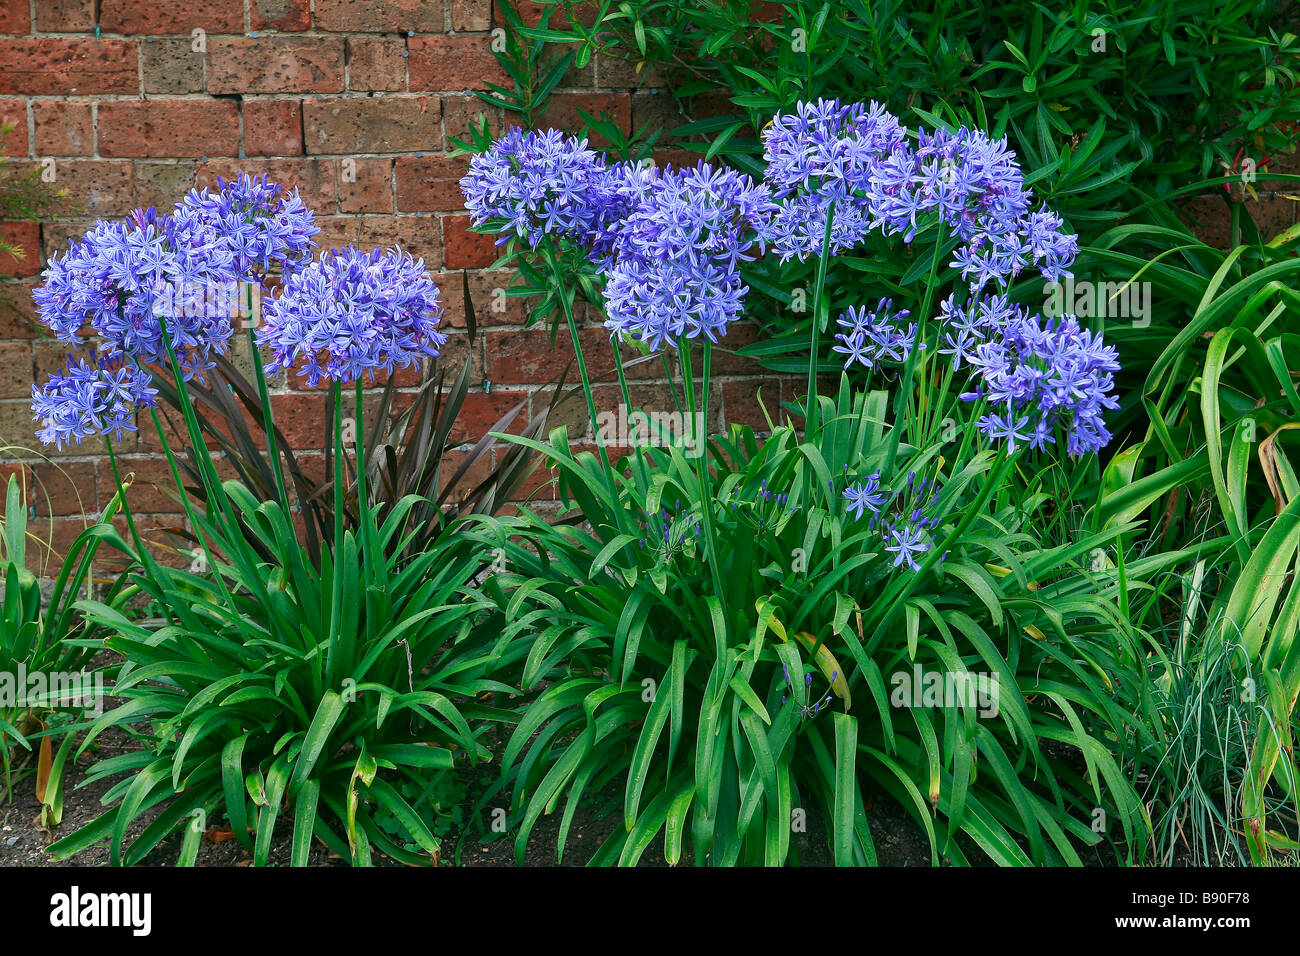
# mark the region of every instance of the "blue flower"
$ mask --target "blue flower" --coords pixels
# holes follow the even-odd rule
[[[649,173],[645,166],[623,163],[611,166],[583,140],[552,130],[528,132],[513,126],[484,152],[473,157],[460,185],[474,226],[493,225],[501,234],[498,245],[516,236],[535,249],[547,235],[573,240],[587,247],[591,256],[607,252],[620,223],[640,199]]]
[[[829,254],[837,254],[860,243],[874,225],[865,191],[878,163],[903,144],[905,131],[896,118],[878,104],[841,104],[837,99],[798,103],[794,112],[776,115],[763,134],[767,167],[764,177],[779,205],[774,215],[762,225],[762,239],[784,262],[794,257],[803,260],[822,253],[828,221],[831,227]]]
[[[869,311],[862,307],[852,307],[839,317],[838,324],[844,329],[834,337],[839,343],[832,350],[846,355],[845,369],[858,362],[869,369],[884,361],[901,363],[906,361],[916,343],[917,333],[916,324],[904,325],[903,321],[910,316],[909,310],[892,311],[892,299],[881,299],[874,310]]]
[[[150,401],[153,393],[143,366],[167,364],[169,343],[185,379],[200,377],[228,347],[233,331],[231,321],[245,283],[261,283],[273,268],[289,274],[309,255],[317,228],[297,194],[283,194],[280,186],[242,174],[233,181],[219,180],[217,190],[193,190],[168,216],[151,209],[138,210],[122,221],[99,221],[62,255],[53,255],[33,296],[43,323],[62,341],[81,347],[85,326],[101,341],[97,369],[132,367],[130,390],[117,389],[115,403],[95,405],[85,362],[53,377],[44,392],[34,395],[44,440],[60,442],[97,431],[119,435],[127,425],[120,403],[130,394]]]
[[[662,171],[648,181],[642,201],[627,218],[612,243],[604,293],[606,326],[614,335],[630,337],[656,350],[664,342],[674,346],[681,337],[693,339],[704,335],[714,342],[741,312],[748,288],[740,278],[740,264],[753,258],[756,227],[774,208],[767,190],[744,174],[699,163],[695,168]]]
[[[873,516],[879,516],[888,502],[889,496],[886,492],[880,491],[880,473],[875,473],[868,476],[861,482],[855,482],[848,485],[843,492],[843,496],[849,503],[846,510],[854,514],[855,519],[861,519],[865,511],[870,510]]]
[[[1104,423],[1104,412],[1119,407],[1114,393],[1114,374],[1120,367],[1115,348],[1106,346],[1100,336],[1081,328],[1073,315],[1044,321],[1021,310],[1011,311],[995,339],[980,344],[969,358],[977,382],[973,390],[960,395],[964,401],[987,400],[994,410],[979,419],[980,430],[992,440],[1005,441],[1012,452],[1023,443],[1038,451],[1054,441],[1053,430],[1058,426],[1066,430],[1067,452],[1072,456],[1098,451],[1109,442],[1111,435]]]
[[[33,418],[41,424],[36,436],[45,444],[53,444],[61,449],[69,442],[80,444],[84,438],[93,435],[111,436],[120,440],[124,431],[136,431],[135,414],[140,407],[154,407],[158,391],[151,386],[151,375],[130,361],[108,359],[101,355],[93,365],[82,358],[69,357],[66,370],[51,374],[43,387],[32,386]]]
[[[271,374],[298,364],[309,388],[325,379],[349,383],[380,371],[389,373],[439,355],[447,337],[437,328],[442,312],[438,291],[423,263],[400,250],[364,252],[350,247],[325,253],[314,262],[289,276],[279,294],[264,308],[264,325],[257,332],[258,345],[270,347],[274,356],[266,368]]]

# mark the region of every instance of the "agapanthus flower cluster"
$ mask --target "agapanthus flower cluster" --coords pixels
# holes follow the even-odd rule
[[[1048,210],[1032,211],[1033,197],[1013,152],[1008,149],[1005,137],[996,141],[980,130],[964,128],[956,130],[919,131],[916,146],[904,145],[878,164],[867,188],[871,212],[885,234],[901,233],[909,243],[927,215],[934,214],[961,243],[954,252],[953,264],[976,292],[992,280],[1003,285],[1030,265],[1037,265],[1043,276],[1054,281],[1067,274],[1077,252],[1077,237],[1064,231],[1061,218]]]
[[[952,357],[951,366],[954,372],[975,361],[979,346],[988,341],[1000,338],[1009,321],[1016,317],[1027,317],[1028,313],[1024,308],[1011,303],[1005,294],[985,293],[972,298],[962,305],[951,295],[941,303],[938,324],[940,339],[937,354]]]
[[[280,186],[242,174],[235,181],[220,180],[218,190],[194,190],[165,217],[153,209],[139,210],[123,221],[99,221],[63,255],[52,256],[34,298],[43,323],[60,339],[81,348],[83,327],[89,326],[107,363],[131,361],[137,368],[168,363],[169,344],[186,379],[201,375],[214,364],[214,356],[226,353],[233,330],[231,322],[247,283],[261,283],[272,268],[291,273],[309,252],[317,227],[296,193],[284,194]],[[48,420],[59,395],[70,401],[61,377],[56,375],[38,395],[41,420]],[[132,427],[112,417],[108,420],[114,430]],[[67,420],[82,414],[78,408],[69,408]]]
[[[780,206],[763,229],[763,240],[784,260],[821,254],[832,208],[829,254],[836,254],[859,244],[873,228],[911,243],[919,229],[936,220],[960,241],[952,263],[977,292],[992,280],[1003,285],[1032,264],[1053,282],[1066,274],[1077,253],[1077,237],[1065,232],[1060,217],[1047,210],[1032,210],[1033,196],[1005,139],[995,140],[982,131],[970,129],[919,131],[914,145],[897,119],[878,104],[842,104],[836,99],[798,104],[794,112],[776,116],[763,135],[768,169],[764,176]]]
[[[915,472],[910,472],[905,487],[896,495],[881,489],[879,472],[848,484],[842,494],[847,503],[846,509],[857,521],[867,517],[868,529],[873,532],[879,530],[886,552],[892,555],[892,567],[906,566],[913,571],[919,570],[918,557],[928,552],[932,546],[930,533],[941,522],[932,512],[940,490],[939,484],[931,479],[918,480]]]
[[[798,502],[792,502],[788,493],[775,491],[770,488],[766,479],[762,479],[758,490],[749,498],[735,497],[730,502],[730,513],[740,519],[757,534],[781,532],[800,508]]]
[[[678,498],[671,508],[663,507],[636,522],[644,534],[638,544],[640,549],[653,551],[662,561],[668,562],[680,555],[692,557],[703,552],[704,543],[701,536],[701,516],[682,507],[682,501]]]
[[[904,321],[911,315],[909,310],[892,311],[892,299],[885,298],[880,300],[875,309],[869,310],[864,307],[851,307],[837,320],[842,330],[834,336],[838,343],[832,350],[845,356],[845,369],[859,363],[870,370],[883,362],[898,363],[906,362],[913,348],[917,346],[917,324]],[[925,348],[925,343],[921,342],[919,348]]]
[[[834,683],[839,675],[839,670],[833,670],[829,677],[826,693],[814,699],[812,692],[814,678],[811,672],[805,673],[803,678],[805,704],[801,708],[800,715],[801,719],[813,719],[824,709],[829,709],[834,696]],[[792,681],[788,665],[783,662],[782,666],[784,683],[790,691],[794,692],[795,686]],[[788,695],[783,694],[780,703],[784,706],[788,699]]]
[[[41,424],[36,435],[45,444],[54,444],[60,449],[70,442],[80,445],[84,438],[94,435],[112,436],[120,440],[124,431],[135,430],[135,417],[139,408],[156,406],[157,390],[152,387],[150,374],[128,359],[111,360],[100,354],[93,363],[69,356],[66,369],[52,374],[43,388],[33,385],[33,416]]]
[[[934,479],[926,478],[919,481],[915,472],[909,472],[907,484],[894,503],[894,509],[882,518],[882,537],[885,543],[885,551],[893,555],[892,566],[897,567],[906,566],[914,572],[921,568],[916,558],[929,552],[933,546],[930,532],[940,524],[940,519],[933,511],[942,487]]]
[[[874,224],[865,191],[880,161],[904,145],[906,130],[881,104],[841,104],[837,99],[798,103],[795,112],[777,115],[763,132],[766,167],[764,178],[779,206],[762,228],[762,237],[783,262],[795,257],[801,260],[823,253],[828,218],[831,226],[828,253],[833,255],[860,244]]]
[[[501,234],[498,245],[515,236],[535,248],[548,236],[569,239],[587,247],[594,256],[608,251],[620,222],[640,200],[643,182],[649,174],[648,167],[629,163],[608,165],[604,157],[588,147],[587,141],[553,130],[526,132],[514,126],[482,153],[474,156],[460,184],[474,226],[497,224]]]
[[[172,247],[178,257],[187,256],[196,261],[214,252],[221,258],[221,269],[241,278],[259,281],[275,268],[288,274],[310,261],[314,245],[312,238],[318,231],[313,215],[303,202],[297,190],[287,193],[264,175],[256,178],[241,172],[233,181],[218,180],[218,189],[192,189],[171,214]]]
[[[380,371],[389,373],[439,355],[447,336],[437,328],[442,312],[438,290],[425,269],[424,261],[399,250],[366,252],[350,247],[323,253],[318,259],[288,277],[279,293],[264,308],[264,323],[257,333],[258,345],[270,347],[274,356],[266,368],[271,374],[297,365],[310,388],[326,379],[349,383]]]
[[[1091,331],[1081,328],[1074,315],[1045,320],[1015,308],[1007,317],[998,335],[978,345],[968,359],[974,371],[975,388],[961,396],[966,401],[986,400],[989,408],[977,425],[990,440],[1003,441],[1012,452],[1023,444],[1040,451],[1054,441],[1057,427],[1065,432],[1068,453],[1073,457],[1102,449],[1112,437],[1104,424],[1103,411],[1117,408],[1113,374],[1120,369],[1116,350]]]
[[[631,337],[654,349],[666,342],[672,346],[680,337],[716,339],[741,312],[747,288],[740,275],[740,264],[755,257],[755,225],[771,214],[773,204],[766,190],[745,174],[700,163],[694,168],[663,171],[648,182],[641,203],[626,219],[614,245],[605,285],[606,325],[615,335]]]

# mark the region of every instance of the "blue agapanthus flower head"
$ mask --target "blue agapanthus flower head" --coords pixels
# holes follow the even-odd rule
[[[884,551],[889,555],[893,567],[905,567],[914,572],[921,568],[917,558],[931,550],[933,544],[931,533],[941,522],[934,510],[941,488],[934,479],[919,479],[915,472],[909,472],[905,485],[896,492],[881,488],[881,474],[877,472],[849,483],[842,492],[848,513],[856,520],[867,518],[869,532],[880,534]]]
[[[69,356],[66,369],[50,375],[43,386],[32,385],[33,418],[40,424],[36,436],[45,444],[53,444],[61,449],[70,442],[80,444],[84,438],[94,435],[111,436],[119,440],[124,432],[137,430],[135,419],[138,409],[156,405],[157,390],[152,387],[150,374],[128,359],[110,359],[100,353],[91,360]]]
[[[799,103],[793,112],[777,115],[763,132],[766,166],[764,178],[779,206],[762,230],[762,239],[783,262],[795,257],[801,260],[823,253],[828,219],[831,227],[828,253],[833,255],[859,244],[874,225],[865,193],[878,163],[903,146],[906,130],[881,104],[841,104],[839,100],[821,100]]]
[[[259,281],[275,268],[287,273],[311,260],[314,243],[312,237],[319,232],[312,212],[304,204],[297,190],[288,192],[265,176],[253,177],[241,171],[235,179],[227,181],[219,176],[217,189],[194,189],[173,209],[168,226],[171,246],[178,256],[188,256],[195,260],[190,268],[197,268],[205,257],[218,257],[207,268],[231,273],[236,278]]]
[[[498,245],[515,236],[535,249],[547,235],[572,240],[598,253],[607,250],[613,229],[640,198],[640,182],[645,174],[643,165],[626,163],[609,165],[603,156],[588,147],[588,142],[553,129],[526,132],[514,126],[484,152],[474,156],[460,184],[474,226],[494,225],[501,234]]]
[[[684,337],[717,339],[741,312],[747,288],[740,275],[740,265],[756,255],[756,227],[775,210],[768,191],[745,174],[701,163],[694,168],[661,171],[646,182],[643,198],[613,237],[604,292],[606,326],[616,335],[633,338],[653,349]]]
[[[52,256],[34,296],[42,321],[62,340],[79,344],[82,329],[88,325],[112,356],[128,355],[145,364],[166,362],[164,325],[183,367],[190,373],[211,367],[210,354],[225,352],[241,283],[260,283],[273,268],[289,271],[309,253],[317,227],[297,195],[283,196],[279,185],[241,175],[236,181],[222,181],[218,190],[195,190],[167,216],[152,209],[138,210],[123,221],[99,221],[63,255]]]
[[[1005,138],[996,140],[978,129],[919,131],[913,144],[899,121],[878,104],[841,104],[837,99],[800,103],[793,112],[777,115],[764,132],[767,182],[780,206],[763,229],[762,240],[783,260],[821,255],[829,223],[829,254],[837,254],[860,244],[874,228],[911,242],[920,230],[939,223],[960,241],[952,263],[977,292],[991,281],[1002,285],[1033,264],[1052,281],[1066,274],[1077,253],[1077,238],[1066,232],[1059,216],[1047,210],[1032,210],[1033,195]]]
[[[960,241],[951,263],[977,292],[991,281],[1003,286],[1029,266],[1036,266],[1049,280],[1066,274],[1077,253],[1077,237],[1065,231],[1061,217],[1047,210],[1032,210],[1033,197],[1014,153],[1008,148],[1006,138],[995,140],[981,130],[964,128],[956,130],[919,131],[916,145],[904,144],[878,165],[867,187],[871,215],[886,235],[900,233],[910,243],[919,229],[933,218]]]
[[[961,396],[966,401],[988,400],[988,411],[977,423],[988,439],[1004,442],[1011,452],[1024,445],[1039,451],[1056,442],[1055,433],[1059,428],[1065,432],[1068,455],[1077,456],[1102,449],[1112,438],[1103,419],[1104,412],[1119,407],[1114,393],[1114,373],[1120,369],[1116,349],[1105,345],[1101,336],[1082,328],[1074,315],[1046,320],[1018,309],[1009,316],[998,337],[978,345],[970,362],[975,373],[976,387]]]
[[[297,365],[311,388],[325,379],[349,383],[380,371],[389,373],[439,355],[447,336],[437,327],[442,313],[438,289],[428,274],[423,261],[397,249],[366,252],[351,247],[325,252],[315,261],[290,275],[277,295],[263,308],[264,323],[257,333],[258,344],[272,349],[273,358],[266,368],[271,374]]]

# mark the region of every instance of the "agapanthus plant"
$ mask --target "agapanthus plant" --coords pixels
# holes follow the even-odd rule
[[[572,519],[554,522],[526,511],[515,521],[483,521],[474,534],[504,555],[507,570],[484,585],[508,616],[507,635],[530,646],[518,721],[500,757],[521,859],[543,812],[563,811],[555,846],[563,861],[572,850],[569,824],[578,808],[612,780],[622,790],[622,819],[586,863],[631,865],[660,849],[668,863],[781,865],[831,853],[838,865],[873,865],[877,850],[867,814],[872,801],[894,801],[926,831],[936,862],[971,863],[980,855],[1003,865],[1079,863],[1087,846],[1131,843],[1143,810],[1101,740],[1123,732],[1130,692],[1074,660],[1080,653],[1112,673],[1113,661],[1140,659],[1141,648],[1074,559],[1037,541],[1026,513],[993,503],[1010,470],[1006,454],[986,449],[968,462],[945,463],[936,444],[917,451],[911,472],[883,468],[887,448],[880,396],[857,393],[844,380],[811,434],[782,424],[761,443],[750,429],[735,427],[710,443],[705,480],[682,455],[656,448],[633,449],[632,462],[618,473],[620,497],[608,502],[597,462],[573,456],[562,431],[553,437],[559,497]],[[897,688],[919,671],[983,681],[984,697],[897,701]],[[1042,740],[1086,747],[1103,791],[1079,783],[1071,758]],[[711,525],[726,593],[718,591],[700,528]],[[1100,836],[1087,825],[1099,804],[1123,824]],[[620,534],[608,509],[628,507],[647,518]],[[994,576],[1003,561],[1024,570],[1019,574]],[[806,812],[808,829],[790,826]]]
[[[216,191],[193,191],[168,218],[142,211],[124,223],[102,223],[51,268],[38,298],[43,318],[63,337],[76,342],[86,322],[102,345],[94,359],[74,359],[33,396],[43,440],[67,442],[95,434],[118,436],[156,402],[155,371],[182,413],[199,494],[192,496],[181,476],[173,441],[153,418],[195,549],[191,567],[165,567],[145,548],[129,508],[123,507],[134,545],[107,528],[103,536],[128,557],[133,585],[159,608],[162,622],[130,623],[113,609],[87,602],[86,613],[114,634],[107,642],[124,657],[115,692],[128,703],[97,720],[85,743],[110,724],[132,724],[145,712],[163,721],[152,748],[96,765],[95,775],[130,774],[109,790],[107,814],[55,846],[58,855],[111,836],[113,862],[122,862],[125,831],[141,811],[167,804],[125,856],[137,861],[170,832],[184,831],[181,859],[192,862],[204,827],[191,824],[218,810],[258,865],[267,863],[278,820],[293,806],[293,863],[306,863],[315,838],[361,865],[371,860],[371,846],[407,862],[436,862],[437,841],[394,784],[450,767],[455,753],[478,755],[475,733],[451,698],[466,700],[500,686],[486,678],[498,656],[489,630],[477,651],[466,632],[488,608],[463,593],[487,559],[451,534],[413,555],[408,548],[420,533],[411,526],[439,504],[410,494],[381,508],[367,495],[362,390],[365,380],[438,356],[445,342],[438,291],[421,261],[399,251],[334,250],[310,261],[312,215],[275,185],[242,177]],[[276,488],[269,500],[219,473],[188,384],[228,350],[235,287],[263,283],[275,271],[282,281],[252,342],[270,348],[269,372],[297,369],[310,385],[330,382],[334,531],[329,552],[309,551],[300,543],[281,468],[264,369],[254,362]],[[355,449],[344,442],[342,384],[356,386]],[[392,840],[377,822],[380,812],[397,821],[416,853]],[[356,528],[345,527],[345,497],[356,490]],[[346,481],[344,461],[352,450],[356,464],[355,486]],[[111,441],[109,459],[122,488]]]

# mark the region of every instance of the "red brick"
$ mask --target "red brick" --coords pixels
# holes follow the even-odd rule
[[[310,28],[310,0],[250,0],[249,4],[250,24],[252,30],[302,31]]]
[[[318,216],[315,221],[320,232],[313,237],[320,249],[325,250],[344,247],[348,245],[356,245],[361,242],[360,218],[355,216]]]
[[[441,33],[445,28],[443,3],[426,0],[315,0],[315,23],[318,29],[335,32],[396,33],[400,32]]]
[[[458,272],[446,272],[434,276],[435,282],[442,291],[445,310],[444,323],[453,328],[466,328],[464,297],[464,274],[468,277],[470,299],[478,328],[496,325],[523,325],[527,310],[527,299],[499,294],[515,282],[516,274],[511,271],[475,271],[465,274]]]
[[[527,393],[519,391],[494,390],[489,393],[471,392],[467,394],[450,433],[451,441],[476,440],[492,431],[501,418],[527,397]],[[527,424],[528,410],[526,405],[515,417],[506,430],[511,433],[520,434]]]
[[[33,376],[32,351],[30,343],[24,342],[0,342],[0,399],[16,399],[30,396]]]
[[[531,2],[531,0],[504,0],[510,3],[525,24],[531,26],[537,25],[545,14],[550,13],[549,24],[555,27],[563,26],[564,13],[557,10],[557,5],[553,2]],[[589,3],[574,6],[574,21],[589,27],[593,26],[595,21],[595,12]]]
[[[28,126],[25,100],[0,100],[0,124],[11,128],[0,144],[0,153],[12,157],[26,157],[29,152]]]
[[[459,184],[468,166],[467,159],[460,157],[429,156],[425,157],[399,157],[396,161],[396,184],[397,208],[401,211],[458,211],[463,209],[465,200]]]
[[[203,92],[205,87],[204,66],[205,53],[195,49],[191,38],[187,36],[147,38],[141,49],[141,65],[144,93],[156,95],[176,95]]]
[[[100,154],[109,157],[164,157],[235,156],[239,146],[238,106],[235,102],[210,100],[148,100],[103,102],[98,107],[98,133]]]
[[[83,518],[67,518],[41,521],[31,529],[26,556],[26,565],[29,570],[40,577],[53,578],[58,576],[63,558],[70,550],[74,542],[87,525],[87,520]]]
[[[159,457],[125,456],[119,458],[117,464],[124,481],[130,481],[126,499],[135,513],[152,514],[175,512],[179,506],[175,500],[177,490],[167,459]],[[108,484],[112,484],[111,469],[108,473]]]
[[[94,30],[94,0],[42,0],[36,6],[36,25],[38,30],[48,32],[88,32]]]
[[[385,37],[352,37],[347,39],[348,83],[349,89],[357,91],[406,91],[406,48],[404,40]]]
[[[53,101],[33,101],[36,153],[42,156],[88,156],[94,153],[94,124],[91,104],[87,102]]]
[[[485,88],[486,83],[506,84],[510,81],[490,48],[490,34],[413,36],[406,42],[409,50],[409,87],[411,91],[446,91]]]
[[[765,373],[763,367],[753,359],[739,356],[734,353],[758,341],[760,336],[756,325],[746,322],[735,322],[728,326],[724,337],[720,338],[718,346],[713,349],[712,360],[712,375],[757,375]]]
[[[38,281],[17,282],[10,281],[0,283],[0,340],[24,338],[29,339],[35,337],[39,332],[45,334],[44,327],[40,324],[32,295]]]
[[[99,504],[96,493],[96,465],[92,462],[66,462],[62,463],[33,463],[30,467],[35,480],[27,499],[38,518],[78,516],[97,513]],[[109,478],[108,484],[112,484],[111,469],[106,468]]]
[[[309,154],[348,154],[382,152],[429,151],[439,149],[441,142],[441,105],[437,99],[429,97],[398,97],[368,98],[336,98],[305,101],[305,147]]]
[[[0,94],[50,95],[79,94],[130,94],[138,92],[137,43],[115,39],[64,39],[41,37],[37,38],[0,39],[0,62],[6,65],[0,73]]]
[[[2,222],[0,226],[0,238],[5,244],[18,247],[24,254],[20,259],[6,252],[0,252],[0,275],[21,278],[37,275],[41,267],[40,233],[38,224],[33,222]]]
[[[134,188],[132,164],[125,161],[53,160],[54,185],[68,191],[69,196],[77,202],[84,213],[99,216],[124,216],[138,206]]]
[[[136,203],[142,207],[154,206],[160,209],[169,209],[185,195],[195,184],[198,163],[194,161],[177,161],[173,162],[132,162],[135,183]]]
[[[369,215],[361,219],[361,239],[363,246],[389,248],[396,246],[425,261],[426,269],[435,270],[440,267],[442,256],[441,238],[436,218],[421,216],[395,216]]]
[[[599,120],[605,113],[625,133],[630,133],[631,121],[631,96],[625,93],[560,93],[552,96],[548,102],[547,107],[537,124],[538,128],[551,127],[575,134],[582,130],[585,122],[579,114],[580,110]],[[596,146],[609,145],[604,138],[592,134],[591,141]]]
[[[553,348],[550,342],[550,334],[546,329],[534,328],[525,330],[491,331],[486,334],[486,350],[488,358],[487,377],[495,382],[510,383],[540,383],[548,381],[562,373],[574,356],[570,338],[565,330],[560,330]],[[591,366],[612,367],[608,332],[592,328],[579,331],[585,358]],[[569,370],[571,379],[577,372],[575,363]]]
[[[504,111],[490,107],[475,95],[449,95],[442,98],[443,109],[444,149],[451,150],[456,148],[456,141],[469,142],[471,128],[478,131],[486,116],[488,133],[493,136],[499,136],[506,128]]]
[[[302,117],[302,106],[300,101],[295,99],[269,99],[265,100],[244,100],[242,106],[243,114],[245,153],[251,156],[299,156],[303,154]]]
[[[444,258],[445,267],[449,269],[468,269],[489,267],[496,261],[500,253],[493,236],[470,232],[470,220],[468,216],[446,216],[442,218]]]
[[[200,165],[197,175],[198,184],[216,186],[216,177],[233,178],[240,170],[254,176],[267,175],[270,180],[290,189],[298,188],[305,204],[319,215],[328,215],[335,210],[335,165],[333,160],[307,159],[255,159],[210,161]]]
[[[482,454],[458,480],[456,488],[448,497],[449,503],[458,502],[460,497],[467,494],[492,476],[492,463],[490,454]],[[440,494],[446,491],[452,480],[469,456],[469,451],[451,453],[443,457],[438,490]]]
[[[30,32],[31,26],[29,6],[24,0],[1,0],[0,5],[0,33],[15,33],[20,34]]]
[[[327,393],[303,393],[281,394],[272,396],[272,405],[276,426],[284,435],[288,443],[296,452],[300,449],[321,449],[325,434],[324,417],[325,402],[329,400]]]
[[[782,418],[780,406],[781,392],[781,380],[776,378],[759,378],[722,382],[722,412],[726,425],[748,425],[758,430],[767,430],[767,420],[763,415],[764,408],[774,423]]]
[[[451,28],[458,32],[489,31],[493,25],[492,17],[494,0],[452,0],[450,7]]]
[[[345,158],[339,161],[338,197],[340,211],[359,213],[390,213],[394,212],[393,187],[393,160],[389,158],[372,159],[366,158],[357,159]]]
[[[101,0],[100,19],[102,27],[106,32],[128,34],[188,34],[198,27],[210,33],[238,33],[243,31],[243,0]]]
[[[213,94],[226,94],[312,92],[330,93],[341,92],[344,87],[344,56],[342,39],[329,37],[212,38],[208,44],[207,73],[208,91]]]

